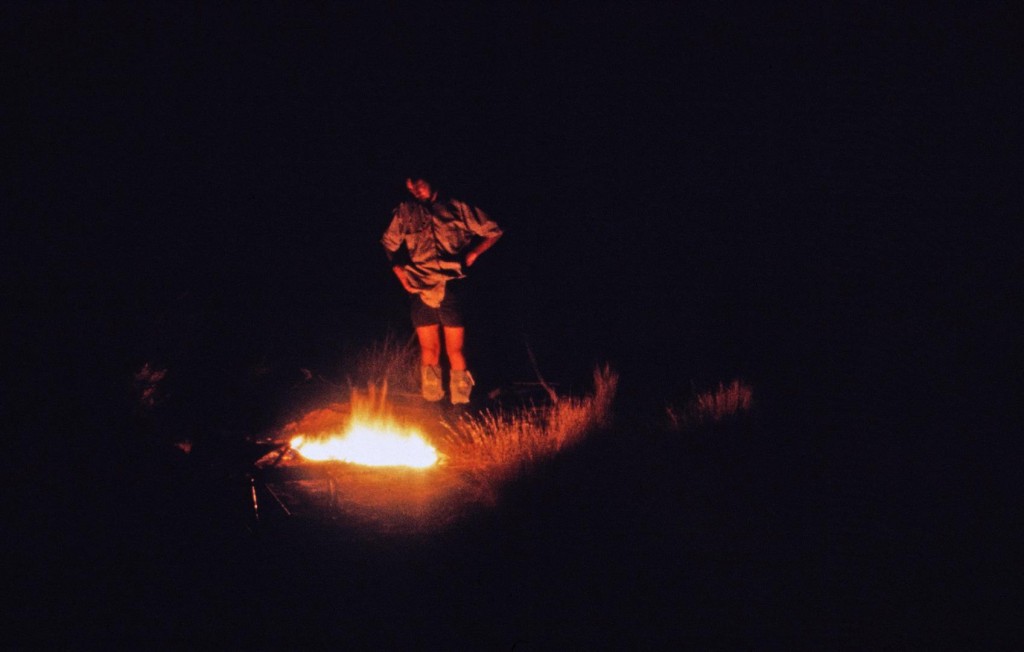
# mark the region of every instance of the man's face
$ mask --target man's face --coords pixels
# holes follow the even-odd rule
[[[406,186],[409,191],[417,200],[426,201],[433,199],[436,194],[430,184],[425,180],[408,178],[406,181]]]

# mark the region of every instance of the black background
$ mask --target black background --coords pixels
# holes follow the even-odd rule
[[[1022,363],[1019,336],[1009,308],[1019,287],[1018,186],[1020,11],[1010,5],[915,7],[729,3],[694,8],[652,3],[574,7],[297,3],[141,4],[8,3],[2,11],[4,108],[4,293],[9,330],[3,404],[12,424],[11,450],[38,484],[14,501],[24,514],[48,513],[90,479],[133,434],[120,418],[130,412],[131,375],[146,360],[167,366],[201,418],[224,428],[271,430],[294,408],[287,395],[264,395],[258,412],[236,382],[252,365],[333,373],[346,353],[391,331],[409,336],[405,301],[377,243],[412,161],[437,166],[453,194],[479,204],[507,233],[473,270],[478,302],[468,347],[479,382],[486,388],[533,375],[524,351],[527,343],[549,376],[568,387],[581,387],[594,364],[608,361],[622,373],[622,409],[640,414],[700,386],[744,376],[765,397],[765,417],[804,467],[829,468],[825,489],[877,495],[897,525],[855,525],[882,539],[905,522],[969,528],[935,558],[951,564],[1004,549],[984,542],[1016,511],[1009,487],[1013,421],[1002,418]],[[982,579],[968,585],[984,593],[986,614],[1003,596]],[[907,595],[935,590],[925,572]],[[64,516],[51,516],[38,536],[47,540]]]

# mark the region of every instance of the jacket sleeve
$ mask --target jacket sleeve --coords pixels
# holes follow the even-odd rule
[[[395,253],[400,248],[404,241],[404,237],[402,221],[399,210],[394,209],[391,222],[385,231],[381,239],[381,243],[386,251],[390,254]]]
[[[493,220],[483,211],[476,207],[461,203],[460,202],[459,209],[463,217],[468,230],[475,235],[485,238],[500,236],[503,232],[499,225]]]

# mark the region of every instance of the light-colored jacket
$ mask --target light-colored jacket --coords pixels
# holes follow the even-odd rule
[[[482,210],[455,199],[447,199],[433,202],[405,201],[394,209],[392,219],[381,240],[390,257],[404,244],[408,250],[409,262],[404,265],[410,285],[427,305],[437,308],[444,298],[445,284],[448,280],[464,277],[463,260],[464,251],[476,237],[487,238],[503,235],[501,228]]]

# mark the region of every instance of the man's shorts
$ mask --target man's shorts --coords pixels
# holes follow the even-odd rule
[[[433,308],[425,304],[417,293],[410,296],[412,325],[416,328],[441,324],[446,327],[464,327],[463,301],[464,297],[464,289],[459,281],[447,281],[445,289],[445,296],[438,308]]]

